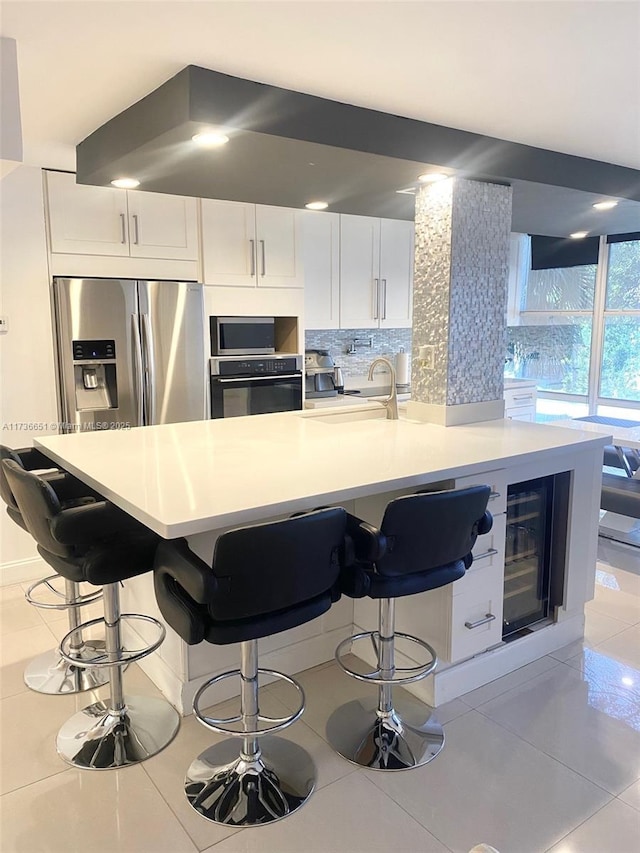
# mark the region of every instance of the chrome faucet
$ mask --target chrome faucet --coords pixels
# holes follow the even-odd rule
[[[381,401],[386,409],[387,419],[399,420],[397,401],[396,376],[395,367],[387,358],[381,357],[377,357],[371,364],[369,368],[368,378],[369,382],[373,380],[375,368],[379,365],[384,365],[388,370],[390,374],[391,387],[389,397]]]

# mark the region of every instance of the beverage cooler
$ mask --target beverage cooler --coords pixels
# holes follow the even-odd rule
[[[564,568],[564,552],[556,531],[561,528],[559,516],[563,515],[566,521],[566,500],[562,500],[563,489],[554,475],[509,486],[507,496],[506,535],[503,614],[503,639],[508,639],[532,625],[548,618],[552,612],[552,606],[558,603],[555,599],[561,596],[562,577]]]

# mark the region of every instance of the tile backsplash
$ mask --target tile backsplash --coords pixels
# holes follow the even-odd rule
[[[328,351],[337,365],[341,367],[346,377],[367,373],[371,361],[378,356],[387,356],[393,361],[394,356],[403,346],[405,352],[411,353],[411,329],[403,328],[399,329],[363,329],[305,330],[305,349],[324,349]],[[358,344],[356,353],[352,354],[346,352],[355,338],[366,342],[370,337],[372,344],[370,348],[362,344]]]

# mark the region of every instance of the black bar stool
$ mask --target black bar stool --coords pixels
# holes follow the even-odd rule
[[[227,734],[232,737],[213,746],[196,758],[188,769],[185,784],[187,798],[193,808],[212,822],[235,826],[252,826],[282,819],[305,803],[315,785],[315,769],[310,755],[298,745],[272,735],[295,722],[305,709],[303,688],[287,675],[258,667],[258,639],[301,625],[325,613],[338,598],[337,583],[343,554],[346,514],[342,508],[329,508],[300,515],[290,519],[233,530],[222,534],[216,541],[212,567],[191,553],[185,540],[162,542],[157,550],[154,579],[159,608],[167,622],[189,645],[206,641],[213,644],[241,643],[241,669],[223,673],[203,684],[194,697],[194,713],[199,721],[214,732]],[[300,698],[299,708],[287,718],[271,718],[260,713],[258,697],[258,674],[283,679],[297,688]],[[213,685],[240,675],[240,712],[225,720],[206,716],[201,707],[204,692]]]
[[[76,714],[63,725],[57,736],[57,751],[64,760],[77,767],[87,769],[110,769],[137,763],[159,752],[173,739],[179,728],[179,715],[169,703],[157,698],[123,696],[122,671],[126,664],[141,659],[159,647],[165,636],[164,625],[149,616],[120,613],[119,582],[151,570],[159,537],[105,500],[63,509],[54,491],[46,481],[9,460],[2,463],[10,487],[27,528],[36,541],[42,557],[64,577],[77,583],[84,581],[103,586],[104,618],[92,620],[72,629],[60,642],[61,657],[77,666],[100,667],[109,674],[110,700],[95,702]],[[105,650],[96,654],[90,663],[75,659],[74,650],[79,630],[102,623],[106,626]],[[122,620],[155,625],[158,635],[153,642],[139,649],[125,649],[121,637]]]
[[[80,607],[101,599],[103,590],[99,589],[82,595],[78,582],[61,577],[58,573],[46,577],[29,586],[25,595],[26,600],[33,606],[44,609],[67,610],[69,629],[76,631],[72,652],[73,662],[68,661],[60,655],[59,649],[52,649],[38,656],[28,664],[24,672],[24,681],[29,688],[37,692],[53,695],[77,693],[101,686],[109,679],[105,671],[89,666],[78,665],[90,661],[98,651],[104,650],[104,642],[84,639],[81,632],[77,630],[81,622]],[[0,444],[0,460],[8,459],[26,470],[40,472],[40,476],[48,482],[55,492],[63,508],[84,505],[100,499],[91,489],[66,472],[55,469],[50,459],[34,448],[13,449]],[[11,490],[0,461],[0,494],[6,505],[8,515],[16,524],[26,531],[26,526]],[[49,600],[37,597],[44,592],[48,594]]]
[[[413,683],[424,678],[434,671],[437,661],[435,650],[422,639],[395,631],[395,598],[435,589],[461,578],[472,563],[471,551],[478,535],[491,530],[492,518],[486,509],[490,493],[490,486],[476,486],[462,490],[410,495],[393,500],[386,507],[380,530],[350,515],[347,529],[355,544],[356,561],[342,570],[341,591],[353,598],[368,597],[379,600],[379,622],[377,630],[357,634],[343,641],[336,649],[336,661],[349,676],[378,686],[377,701],[352,700],[334,711],[327,723],[328,740],[339,754],[358,765],[380,770],[401,770],[423,765],[435,757],[444,745],[444,731],[428,706],[413,697],[394,700],[393,686]],[[364,640],[373,645],[377,661],[374,671],[362,673],[346,664],[343,657],[353,645]],[[395,637],[399,637],[427,651],[429,659],[424,663],[409,668],[395,665]]]

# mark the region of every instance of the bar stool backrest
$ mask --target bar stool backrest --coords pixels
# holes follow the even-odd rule
[[[376,561],[376,569],[379,574],[393,576],[422,572],[443,567],[463,559],[471,552],[482,526],[490,492],[490,486],[480,485],[464,489],[403,496],[394,500],[387,505],[380,528],[386,539],[386,550],[384,555]]]
[[[0,495],[8,509],[12,509],[19,513],[18,506],[10,487],[3,467],[1,461],[7,459],[13,461],[22,468],[24,467],[18,454],[11,448],[4,445],[0,445]]]
[[[62,509],[60,502],[53,488],[41,477],[24,469],[20,464],[12,459],[3,459],[1,463],[10,489],[14,497],[27,529],[40,547],[47,551],[60,557],[74,557],[74,548],[61,544],[52,534],[51,524]]]
[[[327,508],[279,521],[233,530],[223,534],[216,541],[212,570],[217,580],[217,588],[209,603],[209,611],[214,619],[224,621],[248,618],[293,607],[327,592],[337,583],[340,567],[340,550],[343,546],[347,514],[343,508]]]

